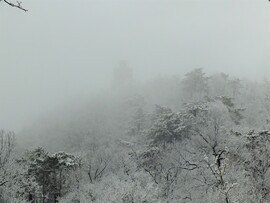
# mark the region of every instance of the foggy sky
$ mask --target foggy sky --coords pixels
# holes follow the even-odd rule
[[[31,0],[23,0],[23,6],[29,9],[28,13],[9,7],[0,1],[0,128],[4,128],[19,131],[24,125],[29,125],[40,115],[49,111],[57,106],[91,94],[107,87],[111,81],[112,70],[119,60],[126,59],[134,71],[137,80],[146,80],[158,75],[183,74],[195,68],[203,67],[208,74],[222,71],[236,76],[259,79],[270,75],[270,2],[266,0],[123,0],[49,0],[45,1]]]

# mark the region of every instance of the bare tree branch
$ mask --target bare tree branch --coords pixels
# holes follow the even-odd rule
[[[16,4],[6,0],[3,0],[4,2],[10,6],[13,7],[17,8],[26,12],[27,11],[29,11],[21,6],[22,2],[16,1]],[[0,0],[1,2],[2,0]]]

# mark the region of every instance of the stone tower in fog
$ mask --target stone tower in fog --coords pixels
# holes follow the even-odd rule
[[[134,83],[133,75],[133,71],[132,68],[129,67],[126,61],[120,61],[118,64],[118,65],[114,70],[113,74],[112,89],[118,93],[127,94],[131,91],[132,91]]]

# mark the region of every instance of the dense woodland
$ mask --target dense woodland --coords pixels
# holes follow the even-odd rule
[[[42,118],[32,126],[27,127],[17,135],[8,129],[0,130],[0,202],[11,203],[36,202],[88,203],[92,202],[99,203],[111,202],[118,203],[161,203],[165,202],[190,203],[244,203],[263,203],[270,202],[270,158],[270,113],[270,82],[266,79],[258,82],[233,77],[224,73],[209,75],[202,69],[196,69],[184,75],[161,77],[140,84],[136,82],[124,67],[116,73],[122,77],[115,77],[112,88],[84,101],[78,101],[75,105],[61,108]]]

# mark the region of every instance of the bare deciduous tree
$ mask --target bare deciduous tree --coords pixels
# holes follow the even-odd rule
[[[97,180],[101,178],[103,175],[108,165],[109,160],[104,159],[101,157],[100,157],[97,159],[95,164],[93,163],[89,163],[88,172],[87,172],[90,182],[92,183]]]
[[[0,130],[0,172],[1,170],[0,179],[0,187],[4,185],[8,182],[7,176],[8,170],[8,166],[10,162],[11,155],[14,148],[14,139],[15,135],[14,132],[9,132],[2,130]]]

